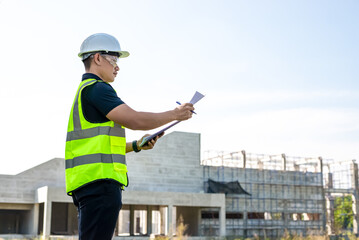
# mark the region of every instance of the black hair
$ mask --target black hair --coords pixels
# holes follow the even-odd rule
[[[91,65],[91,57],[92,55],[89,56],[89,57],[83,60],[82,60],[84,64],[85,70],[86,70],[90,69]]]

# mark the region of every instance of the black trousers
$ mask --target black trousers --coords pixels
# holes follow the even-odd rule
[[[73,201],[78,210],[79,236],[79,240],[111,240],[113,236],[120,209],[122,206],[122,191],[119,183],[109,180],[101,180],[87,185],[73,192]]]

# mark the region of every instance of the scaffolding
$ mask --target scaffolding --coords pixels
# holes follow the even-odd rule
[[[353,202],[353,214],[354,218],[352,230],[356,233],[358,228],[356,219],[357,201],[357,185],[358,168],[354,161],[337,162],[319,157],[315,158],[286,156],[285,154],[273,155],[248,153],[244,151],[227,153],[223,152],[211,152],[207,151],[201,163],[203,167],[204,192],[208,188],[208,179],[224,183],[238,181],[245,191],[252,195],[236,194],[226,194],[226,235],[249,237],[257,236],[273,238],[280,237],[287,233],[304,236],[313,235],[334,234],[336,230],[335,220],[335,205],[341,201],[336,201],[336,197],[342,197],[346,201],[350,200],[344,196],[351,196]],[[212,235],[217,233],[219,227],[217,214],[209,209],[202,209],[201,235]]]
[[[326,203],[328,220],[327,223],[327,229],[329,234],[336,234],[340,232],[347,231],[357,234],[359,229],[358,225],[359,221],[358,211],[359,207],[358,202],[359,195],[358,180],[358,166],[355,160],[349,161],[340,161],[340,162],[331,160],[326,163],[323,170],[324,178],[324,186],[326,194]]]

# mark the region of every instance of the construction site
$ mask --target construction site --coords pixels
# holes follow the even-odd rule
[[[358,234],[359,221],[358,208],[358,166],[354,159],[340,162],[319,157],[312,158],[288,156],[284,154],[272,155],[248,153],[244,150],[229,153],[212,151],[206,152],[201,157],[200,134],[195,133],[173,132],[163,137],[154,150],[138,154],[130,153],[127,157],[130,184],[123,193],[123,206],[119,216],[114,239],[134,239],[176,235],[176,230],[180,223],[186,226],[185,235],[202,239],[222,237],[266,238],[277,239],[287,233],[298,236],[319,235],[334,235],[344,231]],[[0,175],[0,238],[24,237],[65,238],[77,238],[77,211],[65,190],[64,159],[56,158],[16,175]]]
[[[284,154],[276,155],[254,154],[242,151],[233,153],[209,152],[202,162],[204,179],[211,179],[223,183],[236,182],[247,192],[243,194],[234,194],[229,191],[226,195],[226,234],[233,236],[257,236],[273,238],[284,236],[286,232],[297,236],[320,235],[332,235],[339,234],[344,230],[358,234],[358,217],[357,213],[358,207],[358,166],[355,160],[340,162],[332,160],[325,160],[320,157],[316,158],[291,157]],[[215,216],[210,219],[202,220],[202,234],[205,235],[214,231]],[[349,209],[344,209],[343,206],[349,198]],[[335,214],[340,216],[335,219]]]

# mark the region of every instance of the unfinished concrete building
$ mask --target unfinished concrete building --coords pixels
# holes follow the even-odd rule
[[[156,235],[176,235],[176,227],[181,220],[188,227],[185,233],[190,236],[205,236],[281,237],[286,231],[300,235],[331,233],[334,227],[333,213],[336,194],[352,194],[354,201],[354,231],[358,231],[357,199],[358,189],[358,169],[356,163],[351,162],[349,169],[350,176],[345,186],[338,186],[338,178],[343,179],[329,167],[335,162],[324,161],[320,158],[296,158],[283,155],[264,155],[245,153],[244,151],[231,153],[209,152],[200,158],[200,134],[179,132],[174,132],[164,136],[153,150],[127,154],[130,186],[123,192],[123,207],[120,213],[114,239]],[[12,234],[20,234],[30,236],[73,236],[77,234],[77,211],[72,203],[72,199],[65,194],[64,159],[56,158],[16,175],[0,175],[0,237]]]
[[[155,234],[156,235],[173,235],[176,231],[176,223],[181,215],[184,219],[184,223],[188,225],[187,233],[194,236],[199,235],[200,215],[202,208],[209,208],[219,212],[220,226],[219,234],[225,237],[225,194],[211,194],[203,192],[203,182],[202,167],[200,163],[200,135],[193,133],[174,132],[163,137],[154,150],[141,152],[137,154],[131,153],[127,155],[127,162],[129,173],[129,186],[123,193],[123,209],[120,213],[118,225],[116,231],[116,236],[134,236]],[[70,197],[65,194],[65,159],[56,158],[16,175],[0,175],[0,234],[19,234],[29,236],[41,235],[45,237],[62,235],[67,236],[77,235],[77,213]]]
[[[203,161],[204,175],[204,179],[213,179],[220,182],[229,182],[238,181],[240,184],[249,194],[226,194],[226,235],[243,236],[248,237],[252,236],[273,237],[283,236],[286,231],[292,234],[300,235],[315,234],[321,234],[325,232],[326,221],[325,210],[325,195],[322,183],[323,181],[321,171],[322,161],[319,159],[303,159],[299,158],[295,159],[287,157],[284,155],[269,155],[247,154],[244,151],[227,154],[217,154],[213,157],[208,157]],[[209,222],[205,227],[211,230],[204,230],[203,233],[210,232],[213,228]]]

